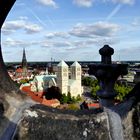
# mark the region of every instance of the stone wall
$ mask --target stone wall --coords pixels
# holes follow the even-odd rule
[[[107,113],[103,112],[102,113],[98,113],[94,111],[80,111],[76,112],[68,111],[63,111],[55,109],[51,109],[46,107],[40,106],[36,107],[32,107],[31,109],[25,110],[24,116],[21,122],[18,127],[15,139],[22,140],[47,140],[45,139],[52,140],[102,140],[109,140],[110,138],[110,133],[108,123],[108,118]]]
[[[103,112],[100,110],[96,110],[94,111],[90,110],[73,112],[75,111],[64,111],[56,109],[53,109],[39,105],[33,106],[32,108],[25,110],[22,120],[17,128],[16,134],[14,138],[14,140],[44,140],[48,139],[53,140],[118,140],[118,138],[126,140],[136,140],[140,139],[140,117],[139,119],[140,111],[140,105],[139,103],[136,107],[131,110],[127,116],[122,119],[123,128],[122,133],[123,131],[123,138],[120,137],[121,128],[117,127],[117,124],[113,129],[113,125],[111,124],[110,117],[109,113],[105,111]],[[117,123],[117,119],[116,122]]]

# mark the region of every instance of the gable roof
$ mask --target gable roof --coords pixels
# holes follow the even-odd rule
[[[61,61],[60,62],[57,66],[60,67],[68,67],[68,66],[63,60]]]
[[[76,61],[70,66],[75,67],[81,67],[81,65]]]

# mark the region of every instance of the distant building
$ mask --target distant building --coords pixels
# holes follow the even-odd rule
[[[72,94],[70,95],[76,97],[77,95],[81,95],[83,92],[83,87],[81,85],[81,66],[78,62],[74,62],[71,66],[70,69],[70,73],[71,75],[69,79],[69,71],[68,71],[69,69],[67,64],[63,61],[62,61],[56,66],[58,67],[57,76],[57,85],[60,89],[62,93],[63,94],[67,94],[69,92]]]
[[[16,76],[16,78],[21,79],[26,79],[28,75],[27,61],[26,56],[25,49],[23,49],[23,51],[22,62],[21,67],[17,68],[15,72]]]
[[[63,94],[67,94],[69,92],[72,94],[70,95],[76,97],[77,95],[81,95],[83,92],[83,87],[81,85],[81,66],[78,62],[74,62],[70,67],[70,72],[68,65],[63,61],[61,61],[57,66],[57,71],[56,75],[49,75],[46,71],[46,74],[42,75],[38,75],[34,77],[33,81],[31,83],[31,91],[34,92],[39,92],[48,91],[46,90],[52,86],[56,86],[59,87],[62,93]],[[70,79],[69,76],[69,72],[70,74]]]
[[[136,83],[140,82],[140,70],[137,70],[135,75],[134,78],[134,83]]]
[[[56,81],[56,75],[37,75],[37,77],[36,75],[31,83],[31,91],[36,92],[41,92],[45,91],[49,88],[53,86],[57,86]]]
[[[21,78],[22,76],[22,72],[23,72],[22,68],[17,68],[15,72],[16,72],[16,78]]]

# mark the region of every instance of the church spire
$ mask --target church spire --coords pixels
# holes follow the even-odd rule
[[[22,68],[23,70],[22,74],[25,78],[27,75],[27,61],[26,57],[25,48],[23,50],[22,65]]]
[[[26,56],[25,49],[24,47],[23,51],[22,64],[22,68],[27,67],[27,63]]]

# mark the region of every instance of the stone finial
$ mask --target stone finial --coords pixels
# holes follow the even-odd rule
[[[115,54],[114,53],[114,49],[112,48],[108,45],[104,45],[104,47],[99,50],[99,52],[101,56],[101,59],[103,60],[101,60],[103,64],[111,64],[111,55]]]

